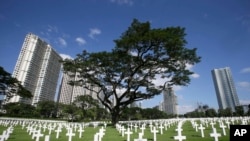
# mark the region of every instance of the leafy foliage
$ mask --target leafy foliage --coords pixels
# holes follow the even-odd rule
[[[36,108],[41,117],[45,118],[54,117],[56,116],[56,109],[57,111],[56,107],[57,109],[56,105],[57,106],[55,102],[53,101],[39,101],[37,104]]]
[[[87,118],[95,119],[97,116],[97,110],[99,107],[98,102],[97,100],[92,98],[92,96],[88,95],[79,95],[81,96],[77,96],[76,99],[73,104],[77,106],[81,111],[82,112],[82,116],[86,118],[89,117]]]
[[[24,88],[21,84],[17,79],[12,77],[11,74],[4,70],[4,68],[0,66],[0,93],[1,95],[5,95],[6,96],[6,100],[9,100],[12,96],[16,94],[22,97],[27,98],[31,98],[32,96],[31,92]]]
[[[7,116],[16,117],[24,117],[28,118],[33,117],[33,118],[35,117],[39,117],[39,113],[37,112],[35,107],[29,104],[19,103],[9,103],[5,105],[4,106],[4,110],[5,108],[7,112],[6,114]]]

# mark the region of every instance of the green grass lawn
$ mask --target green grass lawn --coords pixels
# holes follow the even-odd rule
[[[200,131],[196,132],[192,125],[190,121],[185,121],[182,127],[183,129],[182,135],[186,136],[186,141],[211,141],[215,140],[211,137],[209,136],[212,131],[210,124],[209,127],[205,129],[204,133],[205,137],[201,139],[201,135]],[[26,128],[22,129],[21,125],[16,125],[18,126],[14,126],[14,130],[10,137],[8,141],[34,141],[34,139],[32,140],[31,135],[30,135],[26,132]],[[75,132],[76,135],[72,138],[72,141],[93,141],[94,139],[94,134],[98,132],[101,127],[100,126],[95,128],[93,127],[85,127],[84,130],[85,130],[82,134],[82,138],[79,138],[79,133]],[[126,141],[127,137],[126,134],[123,138],[122,136],[114,127],[110,126],[109,125],[106,129],[105,134],[102,140],[103,141]],[[178,127],[176,123],[169,128],[167,130],[163,129],[163,133],[161,136],[160,131],[158,128],[159,131],[157,135],[157,141],[174,141],[173,137],[177,135],[177,132],[174,130]],[[51,135],[50,136],[50,141],[68,141],[68,137],[66,135],[66,128],[62,128],[59,139],[56,139],[56,132],[52,131]],[[222,130],[219,126],[218,121],[215,127],[217,128],[217,132],[221,133],[222,136],[219,139],[219,141],[229,141],[229,130],[227,127],[226,131],[227,135],[223,136]],[[150,128],[147,126],[143,137],[148,139],[148,141],[153,141],[153,135],[150,131]],[[132,141],[136,138],[138,138],[138,133],[142,131],[139,128],[135,134],[134,130],[131,136],[130,140]],[[7,127],[1,126],[0,127],[0,133],[1,133],[8,128]],[[43,134],[48,135],[49,133],[47,129],[46,132],[42,132]],[[43,136],[40,140],[40,141],[44,141],[44,137]],[[198,119],[196,122],[199,123]]]

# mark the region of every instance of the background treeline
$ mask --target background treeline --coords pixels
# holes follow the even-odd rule
[[[97,101],[96,101],[89,96],[79,96],[75,102],[70,105],[61,104],[53,101],[44,101],[37,103],[36,107],[28,104],[20,103],[8,103],[2,107],[6,110],[5,114],[1,113],[2,116],[16,117],[31,118],[54,119],[66,120],[71,121],[80,121],[103,120],[111,120],[111,117],[107,110],[99,106]],[[157,107],[152,108],[128,107],[122,112],[120,120],[135,120],[156,119],[160,119],[173,118],[178,116],[176,115],[170,115],[157,109]],[[220,109],[217,111],[214,109],[207,106],[201,109],[199,108],[191,112],[189,112],[183,115],[177,115],[180,117],[192,118],[203,117],[221,117],[244,116],[250,116],[250,111],[244,112],[243,107],[241,106],[237,106],[234,113],[230,108],[224,109]]]
[[[79,121],[102,120],[110,120],[111,118],[110,113],[105,109],[99,106],[97,101],[96,101],[89,96],[79,96],[75,102],[69,105],[57,103],[53,101],[44,101],[37,103],[36,107],[29,104],[19,103],[9,103],[5,105],[3,105],[3,109],[7,112],[5,113],[1,113],[2,116],[15,117],[32,118],[55,119],[59,119],[73,121]],[[121,120],[130,120],[153,119],[172,118],[176,116],[171,115],[167,115],[167,114],[161,111],[156,108],[147,108],[145,109],[137,107],[132,107],[130,108],[126,108],[121,115]],[[89,101],[84,101],[84,100],[88,100]]]
[[[204,106],[199,106],[198,108],[191,112],[186,113],[184,116],[187,117],[195,117],[193,118],[202,117],[225,117],[242,116],[250,116],[250,105],[248,105],[248,111],[245,112],[243,106],[237,106],[235,107],[235,111],[234,111],[230,108],[223,109],[219,109],[218,111],[212,108],[210,108],[206,105],[202,105]]]

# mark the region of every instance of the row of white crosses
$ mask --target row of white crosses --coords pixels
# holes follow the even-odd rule
[[[56,132],[56,137],[58,140],[60,133],[61,131],[62,133],[62,126],[63,126],[68,129],[66,136],[68,136],[68,140],[71,141],[73,136],[75,136],[75,133],[73,132],[79,132],[79,138],[81,138],[84,131],[84,124],[81,124],[83,126],[79,126],[80,124],[67,124],[67,122],[59,122],[35,120],[30,120],[26,119],[22,120],[18,119],[0,119],[0,125],[7,127],[10,123],[13,125],[18,125],[18,124],[22,126],[22,129],[27,129],[27,133],[31,136],[31,138],[36,140],[37,141],[42,137],[45,136],[45,141],[49,141],[49,136],[52,132]],[[2,139],[5,139],[9,137],[9,133],[11,132],[4,132],[2,136]],[[95,123],[91,123],[87,124],[90,125],[92,124],[95,129],[100,123],[101,122],[93,122]],[[46,136],[41,132],[46,132],[44,131],[48,130],[49,135],[46,135]],[[105,127],[108,124],[104,123]],[[57,126],[57,130],[56,128]]]
[[[102,126],[99,130],[99,132],[97,132],[94,136],[94,141],[102,141],[102,139],[105,134],[106,129],[103,127]],[[96,128],[96,127],[95,126],[95,128]]]
[[[136,139],[133,140],[136,141],[146,141],[148,140],[143,138],[144,134],[144,130],[145,130],[147,125],[149,126],[150,130],[150,131],[153,135],[153,141],[157,141],[157,134],[163,134],[163,129],[167,130],[168,127],[171,127],[169,126],[174,124],[172,123],[179,121],[179,119],[174,119],[176,120],[152,120],[142,121],[130,122],[132,121],[125,122],[121,122],[121,124],[117,124],[116,127],[116,128],[123,138],[124,137],[126,133],[127,136],[127,141],[130,141],[130,135],[133,134],[133,126],[134,128],[134,133],[137,133],[139,129],[141,131],[138,134],[139,137]],[[127,129],[124,128],[126,127],[122,125],[127,124]]]
[[[6,129],[8,130],[4,130],[2,134],[0,136],[0,141],[3,141],[8,140],[9,137],[12,132],[13,134],[13,130],[14,130],[12,126],[11,126]]]
[[[193,127],[194,127],[197,133],[198,129],[201,131],[201,137],[204,138],[204,133],[205,127],[203,127],[203,124],[205,124],[207,128],[208,126],[208,122],[209,124],[210,125],[212,129],[212,133],[210,133],[210,137],[213,137],[214,139],[214,141],[218,141],[219,137],[221,137],[221,134],[217,132],[217,130],[215,126],[218,121],[219,125],[219,126],[222,130],[224,136],[226,136],[226,128],[227,128],[231,127],[229,125],[230,123],[228,119],[224,119],[215,118],[211,119],[200,119],[201,124],[200,122],[199,128],[198,125],[196,122],[197,121],[191,120],[191,122]],[[223,123],[225,122],[227,125],[227,126]],[[233,118],[232,121],[234,122]]]
[[[65,122],[57,122],[49,121],[51,122],[36,120],[13,120],[7,119],[1,120],[0,118],[0,125],[7,127],[12,126],[21,125],[23,130],[27,128],[27,132],[31,135],[31,137],[37,141],[42,137],[45,136],[45,140],[49,141],[49,136],[52,132],[56,132],[56,138],[58,139],[62,130],[62,128],[66,128],[68,131],[66,135],[69,141],[71,141],[76,132],[79,132],[79,138],[81,138],[84,131],[84,126],[88,126],[91,124],[81,124],[79,123],[73,124]],[[146,141],[148,140],[143,138],[144,134],[144,130],[145,130],[147,125],[149,125],[151,133],[152,133],[154,137],[153,141],[157,141],[156,134],[163,134],[163,129],[167,130],[170,126],[178,122],[178,126],[176,130],[178,134],[174,136],[175,140],[185,140],[187,137],[182,135],[182,123],[187,120],[174,119],[168,119],[164,120],[154,120],[136,121],[130,122],[132,121],[125,122],[122,124],[118,124],[119,126],[118,131],[122,134],[123,138],[126,134],[127,141],[130,141],[131,134],[138,133],[138,139],[134,139],[134,141]],[[235,118],[213,118],[195,119],[200,120],[200,124],[198,124],[192,119],[186,119],[191,121],[192,124],[196,131],[201,131],[201,137],[204,137],[204,131],[205,127],[212,126],[213,132],[209,135],[217,141],[221,134],[216,131],[215,125],[219,123],[219,125],[223,132],[224,137],[227,134],[225,129],[230,127],[230,124],[238,123],[245,124],[249,124],[250,118],[240,117]],[[105,135],[104,129],[103,127],[93,136],[97,139],[94,141],[101,141],[103,136]],[[94,128],[100,126],[98,122],[91,123]],[[48,131],[49,135],[44,135],[45,131]],[[107,123],[103,123],[104,127],[106,128]],[[128,126],[121,126],[125,124]],[[129,127],[126,130],[125,127]],[[6,133],[1,135],[5,135]]]

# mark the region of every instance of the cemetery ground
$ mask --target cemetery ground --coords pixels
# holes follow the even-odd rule
[[[233,119],[225,118],[224,119],[220,118],[201,118],[199,119],[175,119],[157,120],[135,121],[131,121],[121,122],[114,127],[105,123],[101,122],[85,123],[72,123],[64,122],[64,123],[49,121],[35,121],[8,119],[0,119],[0,140],[8,133],[5,132],[10,132],[7,140],[10,141],[66,141],[136,141],[146,141],[146,140],[135,140],[141,137],[142,139],[146,139],[149,141],[169,141],[182,140],[176,135],[180,134],[186,138],[185,141],[216,141],[216,139],[211,136],[215,128],[220,137],[218,137],[218,141],[229,141],[229,124],[250,124],[250,118],[237,118]],[[42,135],[37,134],[37,130]],[[204,137],[202,137],[202,130],[204,134]],[[61,130],[59,133],[56,131],[60,129]],[[156,131],[154,134],[154,130]],[[130,134],[128,134],[130,130]]]

